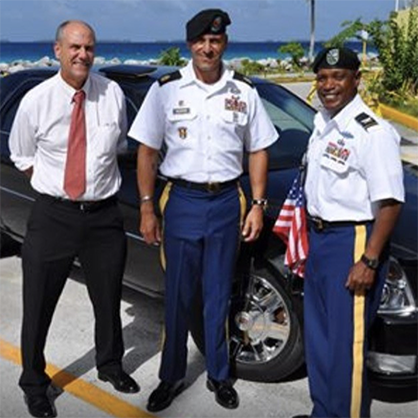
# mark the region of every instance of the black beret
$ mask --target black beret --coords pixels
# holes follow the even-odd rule
[[[230,24],[231,22],[229,15],[225,12],[219,9],[207,9],[201,11],[188,21],[186,25],[186,37],[187,41],[192,41],[204,34],[223,34],[226,30],[226,26]]]
[[[324,49],[318,53],[312,65],[313,72],[317,73],[319,69],[323,68],[336,69],[340,69],[359,70],[360,62],[356,53],[350,49],[343,47],[340,48],[332,47]]]

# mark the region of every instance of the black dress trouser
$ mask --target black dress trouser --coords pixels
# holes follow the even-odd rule
[[[45,195],[39,195],[34,204],[28,223],[26,236],[22,250],[23,282],[23,321],[21,339],[23,371],[18,383],[27,395],[44,394],[52,379],[45,373],[45,363],[44,350],[48,331],[56,305],[61,294],[76,256],[82,267],[89,296],[93,306],[95,321],[96,366],[99,371],[110,371],[120,369],[124,350],[120,314],[122,280],[126,258],[126,238],[123,227],[123,222],[116,198],[84,209],[71,202],[59,200]]]

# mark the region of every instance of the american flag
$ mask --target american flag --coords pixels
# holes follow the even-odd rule
[[[284,242],[287,246],[285,257],[285,264],[289,267],[292,272],[301,277],[304,277],[305,264],[309,248],[308,243],[307,224],[305,206],[305,201],[302,178],[302,171],[300,171],[295,179],[283,205],[273,228],[273,232],[277,234]]]

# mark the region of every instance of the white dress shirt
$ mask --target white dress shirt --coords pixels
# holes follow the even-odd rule
[[[68,139],[73,103],[72,99],[76,91],[63,80],[60,73],[59,73],[35,87],[26,94],[21,102],[14,121],[9,140],[12,160],[18,169],[23,171],[33,167],[31,185],[36,191],[56,197],[68,198],[63,188]],[[85,105],[87,150],[86,163],[86,190],[79,200],[92,201],[104,199],[118,192],[121,182],[121,177],[117,163],[117,151],[126,146],[127,121],[124,95],[118,84],[92,72],[83,87],[86,94]]]
[[[377,201],[391,198],[400,202],[404,201],[403,173],[400,155],[400,137],[391,125],[374,114],[358,95],[333,118],[330,118],[325,110],[318,113],[314,121],[314,130],[309,142],[308,153],[308,167],[305,186],[308,213],[328,221],[363,221],[375,219]],[[354,117],[364,112],[378,123],[365,129]]]
[[[221,79],[210,86],[197,79],[191,62],[180,70],[181,78],[160,85],[157,81],[152,85],[128,133],[130,137],[154,149],[160,149],[164,141],[167,148],[165,157],[160,167],[161,173],[166,176],[197,182],[222,182],[237,178],[242,172],[242,164],[244,149],[251,153],[266,148],[278,139],[278,135],[264,108],[256,89],[245,82],[233,78],[234,72],[224,68]]]

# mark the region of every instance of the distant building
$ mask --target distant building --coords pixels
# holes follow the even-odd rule
[[[395,0],[395,11],[400,11],[406,9],[408,9],[412,7],[416,7],[418,3],[417,0]]]
[[[396,19],[400,27],[405,28],[408,23],[410,13],[414,10],[417,14],[418,12],[418,2],[416,1],[411,1],[406,3],[415,3],[414,7],[409,7],[405,9],[401,10],[398,11]]]

